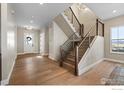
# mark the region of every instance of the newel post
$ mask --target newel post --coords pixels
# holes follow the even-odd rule
[[[98,35],[98,19],[96,19],[96,35]]]
[[[102,25],[102,34],[104,38],[104,22]]]
[[[78,49],[79,49],[77,45],[76,44],[75,51],[75,75],[78,76],[78,62],[79,60],[78,61],[79,56],[78,53]]]
[[[81,37],[85,36],[84,35],[84,26],[85,25],[81,24]]]

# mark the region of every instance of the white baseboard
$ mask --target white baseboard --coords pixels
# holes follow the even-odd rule
[[[9,82],[13,69],[16,62],[16,60],[17,56],[16,56],[11,68],[10,72],[7,79],[1,81],[1,85],[5,85],[9,84]]]
[[[19,55],[30,54],[27,52],[23,53],[17,53],[17,55]],[[37,52],[31,52],[34,53],[39,53]]]
[[[120,63],[124,63],[124,61],[120,60],[117,60],[108,58],[104,58],[104,60],[113,62]]]
[[[6,85],[10,82],[8,81],[10,80],[6,79],[1,81],[1,85]]]
[[[26,53],[24,53],[17,53],[17,55],[22,55]]]
[[[46,53],[43,53],[40,55],[44,56],[48,56],[50,54]]]
[[[77,74],[79,75],[83,74],[92,68],[96,65],[103,61],[104,59],[105,58],[101,59],[96,62],[95,62],[92,64],[84,68],[79,70],[80,72]]]
[[[50,56],[48,58],[55,61],[59,61],[58,60]]]
[[[108,61],[119,63],[124,64],[124,61],[120,60],[117,60],[108,58],[104,58],[102,59],[101,59],[93,64],[88,66],[81,70],[79,70],[81,71],[77,74],[80,75],[86,72],[99,63],[105,60]]]

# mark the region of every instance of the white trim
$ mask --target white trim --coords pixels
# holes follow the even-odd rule
[[[26,53],[24,53],[17,53],[17,55],[22,55]]]
[[[112,53],[112,29],[111,31],[112,27],[110,27],[110,30],[109,35],[110,33],[109,39],[110,43],[109,44],[110,48],[109,46],[110,51],[109,49],[110,53]]]
[[[41,53],[42,56],[48,56],[50,54],[46,53]]]
[[[29,52],[31,53],[26,52],[24,53],[17,53],[17,55],[21,55],[28,54],[32,53],[30,54],[35,53],[39,53],[37,52],[31,52],[33,53]]]
[[[113,52],[112,49],[112,28],[117,28],[117,29],[121,26],[111,26],[110,29],[110,34],[109,32],[110,36],[110,39],[109,37],[110,42],[109,46],[110,44],[110,49],[109,47],[110,51],[110,54],[115,54],[124,55],[124,51],[123,53],[121,52]],[[123,25],[123,27],[124,27],[124,26]]]
[[[78,75],[80,75],[88,71],[89,70],[93,67],[104,60],[104,56],[100,57],[100,58],[95,60],[95,62],[93,62],[93,63],[87,66],[84,67],[83,64],[85,64],[84,61],[88,53],[89,53],[90,50],[92,50],[92,47],[95,42],[97,38],[97,37],[99,37],[99,36],[96,36],[93,40],[92,43],[90,44],[90,48],[87,49],[83,57],[81,59],[78,65],[78,70],[79,72],[78,72]],[[101,37],[101,36],[100,36]],[[103,37],[102,37],[103,38]],[[83,67],[82,67],[83,66]]]
[[[16,55],[13,63],[9,74],[7,79],[1,81],[1,85],[5,85],[9,84],[9,82],[13,69],[16,62],[17,61],[15,61],[17,57]]]
[[[77,32],[74,27],[73,25],[64,13],[61,13],[62,16],[69,25],[74,33],[79,37],[80,37],[78,33],[75,32]]]
[[[120,60],[113,59],[109,58],[104,58],[104,60],[109,61],[115,62],[118,63],[123,63],[124,65],[124,61]]]
[[[102,62],[103,60],[104,62],[104,58],[101,59],[96,62],[95,62],[92,64],[88,66],[83,69],[82,68],[78,74],[79,75],[81,75],[88,71],[96,65]],[[79,68],[78,67],[78,69],[79,69]]]
[[[124,51],[123,53],[121,52],[113,52],[111,49],[110,53],[113,54],[124,55]]]
[[[1,85],[7,85],[9,83],[8,79],[3,80],[1,81]]]
[[[87,55],[87,54],[91,48],[93,44],[98,36],[95,36],[95,37],[92,41],[90,45],[90,49],[88,46],[88,48],[81,59],[79,63],[79,66],[80,64],[83,58],[84,59]]]
[[[55,61],[59,61],[58,60],[50,56],[48,58]]]
[[[67,16],[66,17],[64,13],[61,13],[61,14],[66,21],[70,26],[73,31],[76,32],[76,31],[71,23],[68,19]]]
[[[40,53],[35,51],[33,52],[24,52],[24,54],[35,53]]]

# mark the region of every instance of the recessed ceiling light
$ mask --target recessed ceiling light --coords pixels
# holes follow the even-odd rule
[[[11,14],[14,15],[15,13],[14,9],[13,11],[12,9]]]
[[[114,10],[111,12],[115,13],[118,11]]]
[[[44,3],[39,3],[42,5]]]
[[[33,20],[31,20],[30,23],[33,23]]]

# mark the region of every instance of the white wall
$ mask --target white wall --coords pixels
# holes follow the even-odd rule
[[[84,35],[86,35],[91,28],[91,27],[95,26],[97,17],[93,11],[89,9],[86,5],[82,4],[74,4],[70,7],[72,7],[72,9],[74,12],[80,23],[84,25]],[[83,9],[87,7],[87,10],[83,10]],[[81,9],[79,9],[80,6]]]
[[[61,55],[60,54],[60,47],[68,38],[65,34],[55,22],[54,22],[50,25],[49,29],[50,27],[49,32],[49,58],[56,60],[59,60]]]
[[[49,51],[49,27],[45,27],[41,29],[40,32],[40,53],[43,55],[48,55]]]
[[[104,38],[100,36],[99,36],[95,37],[94,41],[95,40],[93,44],[90,49],[87,50],[87,51],[81,60],[78,66],[79,68],[78,67],[79,71],[79,75],[84,73],[90,69],[92,67],[100,62],[102,62],[102,61],[104,57]]]
[[[80,22],[79,16],[80,12],[78,7],[79,5],[80,4],[74,3],[71,7],[74,13],[79,21]]]
[[[53,22],[49,24],[49,58],[54,58],[54,31],[53,24],[54,26]]]
[[[80,23],[84,25],[84,35],[86,35],[91,28],[92,27],[96,25],[96,21],[97,17],[94,13],[95,12],[91,12],[93,11],[88,8],[87,10],[82,10],[84,11],[80,10],[79,15]],[[84,5],[83,5],[84,7],[86,6]]]
[[[17,41],[16,36],[17,36],[16,29],[17,31],[16,26],[15,19],[14,19],[15,17],[16,16],[11,13],[12,9],[13,11],[11,4],[2,3],[1,6],[1,46],[2,44],[1,48],[2,52],[1,50],[2,54],[2,83],[4,83],[8,81],[12,70],[13,69],[13,65],[14,65],[17,53],[15,52],[17,52],[16,39]]]
[[[18,27],[17,30],[17,52],[18,54],[22,54],[26,52],[24,48],[25,47],[24,44],[24,33],[33,33],[34,35],[35,44],[34,45],[34,51],[32,52],[36,53],[39,53],[40,49],[40,45],[39,42],[40,44],[39,38],[40,40],[40,30],[33,29],[31,30],[25,30],[24,28],[20,27]]]
[[[22,28],[21,27],[17,27],[17,53],[24,53],[24,38],[23,40],[24,36],[24,33]]]
[[[105,45],[105,58],[117,60],[124,62],[124,54],[112,53],[110,53],[110,43],[111,45],[110,40],[110,28],[114,26],[124,26],[124,16],[120,16],[122,17],[117,17],[110,20],[105,21],[105,33],[104,31],[105,43],[104,41]]]

